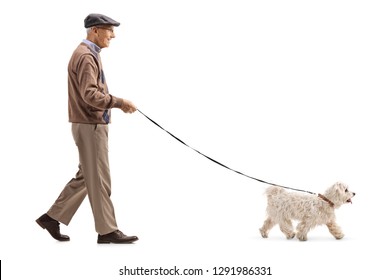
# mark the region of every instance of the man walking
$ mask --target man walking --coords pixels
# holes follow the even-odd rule
[[[36,220],[41,227],[49,232],[52,237],[59,241],[70,241],[69,237],[60,233],[59,223],[68,225],[87,194],[93,213],[96,230],[98,234],[97,243],[132,243],[139,238],[135,236],[127,236],[119,230],[116,222],[113,204],[110,198],[111,192],[111,183],[108,154],[108,125],[111,120],[111,108],[118,108],[127,113],[132,113],[137,110],[136,106],[130,101],[114,96],[109,93],[102,66],[100,55],[101,49],[109,47],[111,39],[115,38],[114,27],[118,27],[120,23],[102,14],[89,14],[84,21],[84,25],[87,30],[87,37],[75,50],[69,62],[68,69],[68,98],[69,120],[72,124],[72,134],[79,152],[79,169],[75,177],[69,181],[57,199],[48,211]]]

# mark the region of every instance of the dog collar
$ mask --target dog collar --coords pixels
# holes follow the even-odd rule
[[[319,197],[325,201],[328,202],[331,207],[334,207],[334,203],[327,198],[323,195],[322,194],[318,194],[318,198]]]

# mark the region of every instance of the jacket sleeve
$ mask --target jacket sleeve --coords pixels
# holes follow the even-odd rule
[[[95,108],[99,109],[103,109],[120,108],[124,99],[119,98],[109,94],[108,92],[104,92],[104,87],[99,87],[99,69],[93,56],[88,54],[81,57],[77,69],[77,76],[78,82],[80,86],[80,90],[81,98],[89,105]]]

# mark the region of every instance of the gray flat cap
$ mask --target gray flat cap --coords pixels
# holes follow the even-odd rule
[[[116,26],[116,27],[120,25],[120,23],[107,16],[100,14],[89,14],[84,20],[84,24],[85,28],[88,28],[93,26],[102,25],[109,25]]]

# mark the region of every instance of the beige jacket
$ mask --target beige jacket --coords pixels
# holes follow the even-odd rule
[[[68,101],[69,121],[75,123],[103,124],[107,123],[103,117],[103,114],[108,114],[110,117],[110,108],[120,108],[124,99],[113,96],[109,94],[107,84],[105,80],[100,58],[99,53],[93,52],[88,45],[83,42],[75,50],[69,62],[68,69]]]

